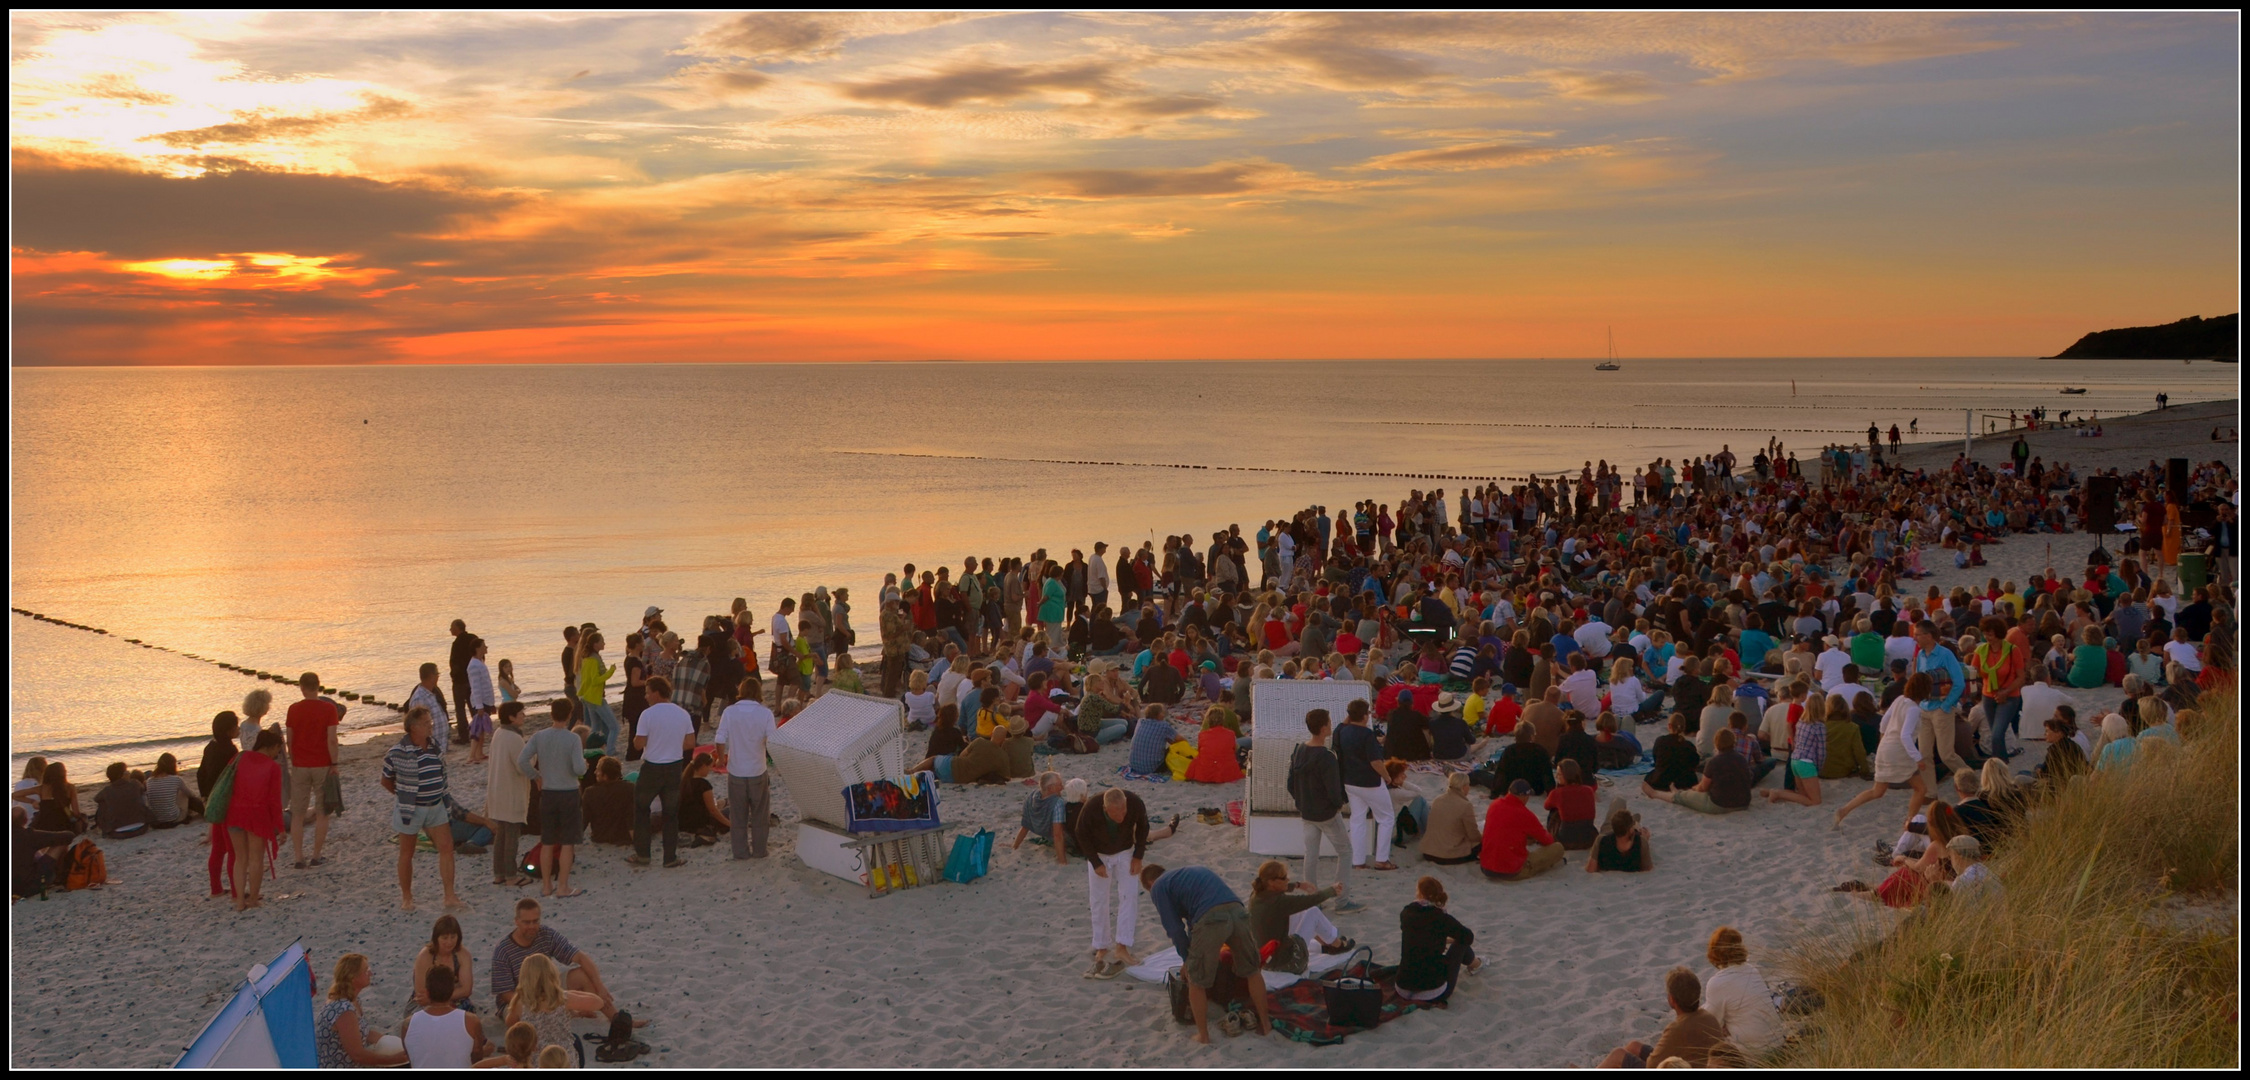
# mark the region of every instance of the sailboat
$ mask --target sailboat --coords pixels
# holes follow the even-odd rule
[[[1600,371],[1617,371],[1622,369],[1616,361],[1613,330],[1609,330],[1608,359],[1603,363],[1596,365],[1595,370]]]

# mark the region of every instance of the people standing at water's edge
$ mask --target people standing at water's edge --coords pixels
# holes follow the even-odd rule
[[[552,718],[548,727],[531,736],[517,756],[518,769],[539,786],[540,844],[539,848],[542,895],[572,897],[581,892],[569,885],[575,847],[585,834],[580,778],[588,771],[580,738],[567,726],[568,706],[561,700],[551,705]]]
[[[527,822],[532,781],[519,764],[527,743],[522,729],[523,703],[511,700],[499,706],[499,723],[490,735],[490,757],[487,765],[485,814],[495,835],[491,847],[494,885],[528,886],[530,879],[523,874],[518,860],[520,831]]]
[[[652,704],[644,711],[634,745],[643,755],[634,793],[634,853],[627,862],[641,867],[650,863],[651,843],[650,803],[653,798],[662,804],[664,867],[673,868],[684,864],[677,854],[685,758],[694,751],[695,723],[683,709],[671,702],[671,686],[662,677],[650,679],[647,689]]]
[[[418,670],[419,682],[409,695],[405,704],[408,713],[417,708],[425,709],[434,720],[430,738],[436,752],[442,755],[449,749],[448,732],[449,726],[445,722],[448,712],[445,700],[438,689],[439,667],[434,663],[423,663]]]
[[[468,632],[462,619],[454,619],[449,628],[452,639],[449,652],[449,669],[454,708],[454,733],[456,741],[467,742],[474,738],[471,720],[472,704],[471,663],[480,639]]]
[[[323,793],[327,783],[337,775],[341,713],[336,704],[321,697],[321,686],[317,673],[304,672],[298,680],[302,699],[288,707],[285,722],[290,769],[289,798],[289,833],[295,869],[323,865],[329,822]],[[304,853],[302,841],[308,815],[312,821],[314,844],[310,860]]]

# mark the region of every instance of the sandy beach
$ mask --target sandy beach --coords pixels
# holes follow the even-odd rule
[[[1630,795],[1653,835],[1656,871],[1646,876],[1583,874],[1578,864],[1524,883],[1488,883],[1471,867],[1429,867],[1408,849],[1398,872],[1357,874],[1354,895],[1370,908],[1337,921],[1386,963],[1398,958],[1398,912],[1423,872],[1442,878],[1489,964],[1443,1011],[1421,1011],[1324,1049],[1253,1035],[1192,1046],[1157,985],[1081,980],[1088,931],[1082,866],[1057,866],[1043,847],[1007,852],[1026,786],[945,790],[944,818],[956,833],[991,827],[999,841],[989,878],[868,898],[863,889],[806,868],[793,857],[796,809],[778,785],[774,858],[764,862],[729,862],[722,847],[689,850],[684,869],[630,869],[620,847],[581,846],[576,877],[586,895],[548,903],[546,921],[599,960],[620,1005],[654,1022],[644,1033],[655,1067],[961,1067],[1586,1066],[1626,1039],[1652,1037],[1666,1021],[1660,977],[1677,963],[1708,973],[1703,941],[1721,923],[1741,929],[1753,954],[1795,932],[1869,912],[1829,888],[1846,879],[1879,880],[1868,848],[1900,832],[1907,800],[1897,792],[1830,831],[1831,811],[1866,785],[1849,780],[1824,782],[1823,808],[1772,805],[1715,818]],[[167,1066],[251,966],[302,936],[322,982],[340,952],[367,953],[377,974],[362,1006],[386,1023],[402,1015],[411,960],[436,914],[435,855],[417,860],[421,914],[398,912],[391,837],[376,777],[381,741],[351,749],[343,778],[350,810],[332,829],[326,867],[281,871],[262,910],[239,915],[206,898],[202,825],[104,844],[113,881],[109,888],[13,905],[12,1066],[141,1068]],[[2100,441],[2065,431],[2032,435],[2033,450],[2051,463],[2130,468],[2176,453],[2204,461],[2238,449],[2208,444],[2209,428],[2234,424],[2233,401],[2109,421]],[[1240,785],[1132,783],[1157,817],[1186,814],[1179,836],[1153,845],[1150,861],[1211,866],[1243,893],[1257,864],[1237,827],[1195,823],[1194,810],[1244,796]],[[466,941],[478,958],[478,1004],[489,1011],[488,957],[523,890],[487,885],[488,859],[460,858]],[[1925,587],[2021,579],[2048,564],[2045,537],[2022,537],[1984,549],[1991,566],[1960,572],[1932,551]],[[1127,752],[1121,743],[1092,756],[1047,759],[1098,788],[1114,781]],[[456,796],[481,806],[483,769],[449,758]],[[2066,574],[2083,564],[2085,536],[2056,537],[2052,564]],[[1144,902],[1136,947],[1143,956],[1165,944]],[[2069,693],[2085,716],[2121,695],[2105,688]],[[1937,466],[1952,459],[1958,443],[1911,450],[1909,461]],[[1984,461],[2005,456],[2008,439],[1983,439],[1975,450]],[[2040,759],[2036,742],[2011,764],[2028,770]],[[1412,780],[1436,795],[1438,778],[1417,773]]]

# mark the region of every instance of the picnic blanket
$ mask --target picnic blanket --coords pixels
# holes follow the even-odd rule
[[[1324,973],[1341,967],[1350,960],[1350,954],[1323,954],[1316,951],[1308,960],[1307,972],[1303,974],[1262,970],[1261,975],[1269,991],[1277,991],[1304,980],[1313,979]],[[1149,956],[1139,965],[1126,969],[1126,974],[1139,981],[1162,984],[1169,972],[1184,966],[1176,948],[1168,948]]]
[[[1173,782],[1169,771],[1161,771],[1150,773],[1135,773],[1127,766],[1122,765],[1118,767],[1117,773],[1122,779],[1164,783]]]
[[[1268,1002],[1275,1030],[1292,1040],[1313,1045],[1332,1045],[1363,1029],[1337,1027],[1329,1023],[1325,996],[1318,980],[1307,979],[1279,988],[1269,987]],[[1395,989],[1396,967],[1361,964],[1357,971],[1378,984],[1384,995],[1377,1023],[1387,1023],[1405,1014],[1423,1008],[1423,1004],[1397,998]]]

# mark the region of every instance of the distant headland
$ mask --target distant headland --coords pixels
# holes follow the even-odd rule
[[[2239,312],[2209,319],[2193,316],[2165,325],[2113,329],[2088,333],[2052,359],[2203,359],[2239,361]]]

